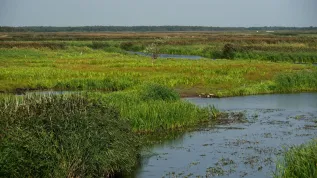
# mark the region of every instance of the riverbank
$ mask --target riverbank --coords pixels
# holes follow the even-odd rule
[[[64,177],[71,175],[75,177],[100,176],[111,177],[131,174],[140,161],[140,150],[150,142],[147,138],[149,134],[164,135],[168,132],[182,130],[204,122],[214,122],[219,111],[214,108],[201,108],[180,99],[179,95],[173,90],[157,84],[148,84],[131,90],[108,93],[92,92],[57,94],[29,94],[20,96],[6,95],[0,95],[0,175],[7,177],[47,176]]]

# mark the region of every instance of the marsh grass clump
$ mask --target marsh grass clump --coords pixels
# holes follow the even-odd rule
[[[310,178],[317,177],[317,140],[312,141],[312,142],[298,146],[296,146],[285,152],[282,159],[277,163],[276,168],[274,175],[275,178]]]
[[[215,108],[201,108],[191,103],[181,100],[180,99],[178,94],[173,90],[157,84],[145,84],[147,85],[139,86],[132,90],[114,92],[106,94],[97,93],[91,94],[91,98],[98,100],[108,105],[112,106],[118,109],[123,118],[128,120],[132,125],[133,131],[140,133],[145,133],[158,131],[165,132],[171,130],[176,130],[188,126],[193,126],[199,123],[212,120],[217,114]]]
[[[112,45],[110,43],[101,41],[93,41],[91,45],[91,48],[94,49],[102,49],[110,47]]]
[[[234,59],[235,55],[235,53],[237,50],[234,44],[228,43],[224,45],[223,50],[223,57],[227,59]]]
[[[85,97],[77,95],[65,96],[35,96],[33,95],[22,98],[16,97],[6,97],[0,98],[0,177],[109,177],[118,174],[130,173],[138,161],[138,139],[132,132],[128,123],[121,119],[119,113],[113,108],[97,102],[92,103]]]
[[[290,73],[284,73],[277,75],[277,77],[275,79],[276,85],[276,89],[277,91],[286,92],[305,91],[316,90],[317,88],[317,72],[315,71],[300,71],[302,72]]]
[[[180,97],[178,93],[174,90],[170,88],[163,86],[159,84],[153,83],[149,83],[151,84],[142,85],[139,90],[141,98],[144,100],[160,100],[171,101],[180,99]]]

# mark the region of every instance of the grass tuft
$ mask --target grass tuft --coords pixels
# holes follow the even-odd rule
[[[310,178],[317,177],[317,140],[315,140],[309,143],[294,147],[284,153],[283,158],[277,163],[276,168],[274,175],[275,178]]]
[[[138,162],[138,140],[127,122],[120,118],[118,111],[111,107],[96,102],[92,103],[86,98],[78,95],[64,96],[35,96],[33,95],[22,98],[14,97],[4,97],[0,99],[0,177],[107,177],[121,173],[129,173]]]

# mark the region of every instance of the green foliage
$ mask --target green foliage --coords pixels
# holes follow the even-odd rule
[[[142,83],[156,83],[167,87],[176,89],[182,95],[196,96],[202,93],[211,93],[217,96],[228,96],[278,92],[275,85],[275,76],[285,72],[293,72],[301,70],[316,71],[316,67],[312,65],[301,65],[286,63],[277,63],[262,61],[252,60],[252,62],[245,60],[211,60],[207,59],[193,60],[160,59],[156,60],[154,65],[145,57],[133,55],[128,55],[116,53],[108,53],[103,50],[95,50],[85,47],[72,46],[65,50],[33,49],[0,49],[0,66],[2,67],[0,71],[0,91],[6,92],[9,91],[14,92],[17,88],[30,89],[82,90],[107,91],[118,91],[125,90],[136,87]],[[317,87],[305,88],[305,90],[314,91]],[[185,49],[191,49],[187,46]]]
[[[317,88],[317,72],[307,71],[300,71],[302,72],[290,73],[285,73],[277,75],[275,79],[276,87],[275,89],[280,92],[286,92],[305,91],[316,90]]]
[[[274,178],[310,178],[317,177],[317,142],[316,140],[312,141],[312,142],[298,146],[296,146],[287,151],[283,154],[283,158],[279,160],[279,161],[276,165],[276,170],[274,174]]]
[[[57,83],[54,87],[55,89],[74,90],[94,90],[113,91],[117,91],[126,89],[135,85],[139,82],[138,81],[133,79],[123,77],[119,79],[114,78],[110,79],[111,78],[99,79],[74,79],[67,81],[67,80],[60,82]]]
[[[108,105],[112,106],[118,109],[123,117],[131,123],[134,130],[138,132],[152,132],[160,130],[160,131],[165,132],[166,130],[182,128],[186,126],[192,126],[200,122],[209,121],[213,116],[208,108],[200,108],[188,102],[177,99],[179,96],[175,92],[161,86],[157,87],[157,85],[148,85],[139,87],[135,90],[123,91],[106,94],[94,93],[91,97],[101,101]],[[144,91],[149,92],[153,91],[153,88],[159,88],[160,91],[164,91],[144,97]]]
[[[120,118],[119,114],[114,108],[104,105],[99,102],[92,103],[84,97],[75,95],[70,96],[28,96],[24,98],[10,97],[0,98],[0,177],[105,177],[121,173],[131,172],[133,168],[138,162],[138,139],[131,131],[129,124]]]
[[[225,44],[223,48],[223,57],[227,59],[234,59],[236,50],[235,46],[233,44],[227,43],[229,44]]]
[[[107,48],[111,46],[108,42],[97,41],[93,41],[91,47],[91,48],[96,49],[102,49]]]
[[[143,100],[164,100],[169,101],[178,100],[180,97],[178,93],[174,90],[158,84],[152,83],[146,85],[142,85],[140,89],[139,88],[140,95]]]
[[[131,42],[123,42],[120,44],[120,48],[127,51],[131,50],[133,46],[133,43]]]

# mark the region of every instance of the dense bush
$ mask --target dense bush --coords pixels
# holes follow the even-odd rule
[[[286,73],[277,75],[277,76],[275,79],[276,86],[276,90],[282,92],[304,91],[315,90],[317,89],[317,72],[304,71],[293,73]]]
[[[178,100],[180,97],[178,93],[174,90],[158,84],[152,83],[151,84],[143,85],[140,89],[140,95],[143,100]]]
[[[108,42],[97,41],[93,41],[91,47],[93,49],[102,49],[107,48],[111,46]]]
[[[229,44],[225,44],[223,48],[223,57],[227,59],[234,59],[236,50],[235,46],[233,44],[227,43]]]
[[[212,117],[211,112],[206,108],[201,108],[191,103],[179,99],[175,99],[179,97],[176,95],[168,89],[162,89],[163,87],[159,89],[165,92],[160,92],[152,95],[148,95],[144,96],[142,91],[148,90],[147,92],[154,91],[151,89],[147,89],[143,90],[141,89],[126,91],[112,92],[108,94],[101,94],[95,93],[91,97],[104,102],[108,105],[114,106],[119,110],[122,116],[128,120],[132,125],[133,129],[137,132],[154,132],[159,130],[163,133],[170,130],[181,128],[187,126],[192,126],[201,122],[210,120]]]
[[[137,138],[131,131],[130,126],[121,119],[118,112],[114,108],[97,103],[92,103],[83,97],[74,95],[69,97],[61,96],[29,96],[25,98],[12,98],[8,97],[0,99],[0,177],[108,177],[116,174],[130,172],[137,163],[138,157],[138,147]]]
[[[138,44],[138,45],[132,42],[121,42],[120,44],[120,48],[126,51],[141,51],[145,49],[145,46],[141,44]]]
[[[124,50],[128,50],[126,51],[131,50],[132,46],[133,48],[133,43],[131,42],[123,42],[120,44],[120,48]]]
[[[276,171],[274,177],[279,178],[310,178],[317,177],[317,140],[315,140],[310,143],[299,146],[294,147],[287,151],[283,154],[283,158],[277,163],[276,167]]]

